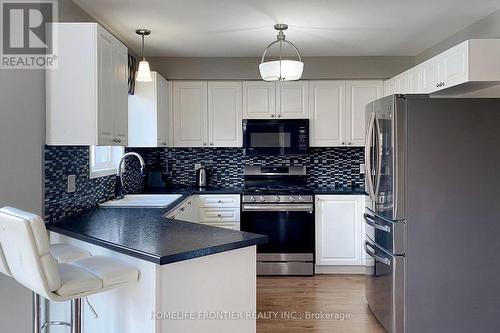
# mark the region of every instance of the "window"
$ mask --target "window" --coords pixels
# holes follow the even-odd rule
[[[124,148],[116,146],[90,146],[90,179],[94,178],[112,175],[116,173],[116,169],[119,161],[124,152]]]

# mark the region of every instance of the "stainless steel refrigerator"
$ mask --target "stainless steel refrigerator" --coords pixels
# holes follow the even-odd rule
[[[392,95],[367,104],[367,136],[365,150],[366,187],[369,194],[364,220],[374,231],[365,241],[365,250],[375,261],[374,274],[367,279],[366,298],[373,313],[388,332],[402,333],[493,332],[500,329],[500,99],[431,98],[421,95]]]

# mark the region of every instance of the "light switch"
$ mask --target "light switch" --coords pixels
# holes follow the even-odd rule
[[[67,193],[74,193],[76,190],[76,175],[68,175],[67,178]]]

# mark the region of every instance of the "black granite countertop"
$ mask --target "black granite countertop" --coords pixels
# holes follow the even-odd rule
[[[46,225],[49,230],[141,259],[162,265],[217,253],[260,244],[267,242],[267,236],[260,235],[176,220],[163,217],[170,208],[96,208],[77,217],[67,219],[63,221]]]

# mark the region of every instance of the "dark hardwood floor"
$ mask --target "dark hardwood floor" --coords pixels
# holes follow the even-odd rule
[[[257,277],[257,310],[263,318],[257,318],[257,333],[279,332],[291,333],[297,332],[370,333],[381,333],[385,332],[371,313],[366,302],[364,291],[365,276],[356,275],[320,275],[312,277]]]

